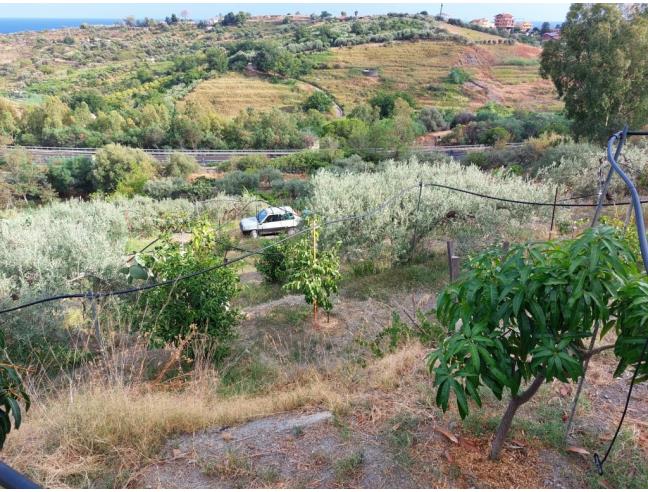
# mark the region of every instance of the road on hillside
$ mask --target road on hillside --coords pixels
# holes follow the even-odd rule
[[[152,157],[161,162],[167,161],[172,153],[179,153],[194,157],[199,164],[205,166],[210,163],[226,161],[236,157],[255,155],[261,155],[270,158],[274,158],[287,155],[305,150],[306,149],[275,149],[211,150],[167,149],[141,149]],[[98,148],[48,147],[27,146],[23,147],[11,146],[2,146],[0,150],[0,156],[4,156],[8,152],[17,148],[21,148],[28,152],[35,162],[44,163],[55,159],[75,157],[91,157],[97,152]],[[461,157],[470,152],[481,152],[491,149],[492,147],[481,145],[443,146],[424,145],[412,147],[412,151],[433,152],[444,153],[453,157]],[[392,151],[385,149],[371,149],[389,155]],[[507,144],[507,147],[515,147],[523,145],[522,143]]]

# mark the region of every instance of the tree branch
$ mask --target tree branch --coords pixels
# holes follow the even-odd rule
[[[615,346],[615,344],[607,344],[609,345],[604,345],[593,349],[584,353],[583,356],[584,359],[588,359],[597,354],[607,350],[613,349]]]

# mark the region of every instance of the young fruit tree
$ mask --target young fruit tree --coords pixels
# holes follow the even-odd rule
[[[238,291],[238,276],[231,267],[224,268],[224,252],[229,246],[217,237],[213,224],[205,219],[200,219],[193,224],[191,242],[183,246],[166,235],[159,241],[160,245],[150,252],[137,255],[135,262],[126,273],[135,280],[165,282],[184,276],[188,278],[143,292],[134,302],[129,299],[127,306],[131,313],[133,324],[150,336],[150,343],[154,346],[163,346],[167,343],[173,343],[178,346],[195,332],[208,338],[212,344],[210,356],[218,363],[229,353],[232,340],[236,337],[235,326],[239,320],[239,312],[229,304]],[[201,271],[200,275],[190,276]]]
[[[563,382],[576,381],[582,374],[585,360],[604,349],[613,348],[620,361],[618,372],[638,361],[643,340],[637,335],[648,319],[648,285],[645,279],[636,280],[638,274],[637,259],[625,240],[612,228],[604,226],[586,231],[576,239],[514,246],[507,253],[496,247],[475,257],[459,280],[444,289],[437,301],[437,317],[448,331],[446,339],[428,357],[429,370],[435,375],[434,383],[437,387],[436,404],[447,411],[451,392],[455,397],[461,419],[469,414],[469,398],[481,407],[480,389],[485,385],[500,400],[506,390],[510,391],[509,403],[497,429],[490,452],[490,458],[497,460],[517,410],[534,396],[543,383],[556,379]],[[601,325],[601,337],[614,326],[618,337],[614,345],[598,347],[589,352],[583,342],[593,336],[595,324]]]
[[[10,417],[13,416],[14,429],[18,429],[21,425],[22,415],[21,409],[19,403],[22,402],[25,407],[25,411],[28,411],[30,404],[30,398],[26,392],[21,378],[16,370],[17,369],[3,357],[0,361],[0,450],[2,449],[12,426]],[[5,349],[4,336],[0,332],[0,349],[3,353]]]
[[[328,316],[332,308],[331,296],[338,291],[338,282],[341,277],[339,270],[339,260],[337,250],[337,246],[328,250],[318,251],[319,235],[319,223],[316,217],[307,218],[307,224],[311,229],[310,236],[306,235],[296,243],[287,262],[288,280],[283,289],[290,291],[296,291],[304,294],[306,302],[313,306],[313,319],[316,327],[317,323],[318,307],[324,309]]]

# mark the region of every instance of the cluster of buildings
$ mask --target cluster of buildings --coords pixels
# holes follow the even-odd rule
[[[524,33],[528,33],[533,30],[533,26],[531,22],[525,20],[516,22],[512,14],[508,13],[500,13],[495,15],[493,21],[486,18],[481,18],[470,21],[470,24],[483,28],[513,31],[514,30]],[[559,39],[560,35],[559,30],[553,30],[542,34],[542,40]]]

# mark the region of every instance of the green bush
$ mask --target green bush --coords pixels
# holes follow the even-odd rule
[[[308,111],[310,109],[314,109],[323,113],[328,112],[331,108],[333,104],[333,99],[326,93],[322,91],[316,91],[309,96],[303,106],[304,111]]]
[[[186,181],[185,179],[177,177],[163,177],[165,178],[156,179],[148,181],[144,186],[142,191],[145,195],[158,200],[166,199],[187,198],[190,194],[191,184]]]
[[[266,247],[270,246],[256,262],[256,269],[262,275],[266,282],[283,285],[287,280],[289,272],[288,273],[287,257],[291,246],[290,241],[275,245],[276,241],[263,240],[261,247]]]
[[[487,164],[488,160],[486,156],[483,152],[471,152],[465,155],[461,162],[465,165],[474,165],[482,169],[487,168]]]
[[[460,68],[452,68],[448,76],[449,81],[454,84],[458,84],[460,85],[471,80],[470,74],[464,70]]]
[[[444,117],[438,109],[432,107],[423,108],[419,113],[418,118],[419,122],[425,127],[428,132],[435,132],[441,130],[445,130],[447,127],[447,123]]]
[[[258,173],[251,173],[237,170],[227,174],[223,179],[216,181],[216,186],[225,193],[232,195],[241,195],[247,191],[253,191],[258,189],[260,181]]]
[[[259,179],[267,183],[270,183],[276,180],[283,180],[283,175],[281,171],[275,168],[271,167],[265,167],[259,171]]]
[[[91,159],[87,157],[74,157],[55,161],[49,165],[47,172],[47,179],[57,193],[62,197],[85,196],[96,191],[95,183],[93,179],[93,163]]]
[[[48,203],[56,197],[47,180],[43,167],[34,162],[26,151],[20,148],[15,148],[5,154],[3,164],[0,169],[5,172],[0,173],[0,200],[4,206],[11,206],[22,202],[25,206],[30,202]]]
[[[191,174],[199,170],[200,167],[195,158],[189,155],[178,153],[172,153],[167,163],[162,164],[162,174],[167,177],[173,177],[186,178]]]
[[[310,150],[291,154],[274,159],[272,162],[273,167],[279,168],[285,172],[303,172],[312,173],[331,164],[332,160],[336,152]]]
[[[184,248],[168,238],[151,253],[140,255],[141,262],[155,280],[167,280],[205,269],[213,269],[203,274],[175,283],[143,292],[132,309],[132,300],[127,301],[136,325],[150,336],[153,346],[161,346],[167,343],[178,344],[195,333],[209,336],[213,359],[218,362],[229,353],[230,345],[235,336],[234,328],[239,319],[239,313],[229,304],[238,291],[238,276],[231,267],[218,268],[223,262],[223,255],[212,224],[202,220],[192,230],[192,241]]]
[[[236,158],[231,161],[233,168],[244,171],[249,170],[255,170],[260,169],[271,166],[273,161],[264,155],[257,154],[255,155],[248,155]]]
[[[141,150],[128,148],[115,144],[109,144],[96,151],[93,173],[94,182],[99,190],[109,193],[115,192],[121,184],[121,192],[128,195],[141,192],[146,181],[155,176],[157,163],[151,157]]]
[[[291,179],[289,180],[282,180],[280,185],[278,181],[272,183],[272,188],[279,196],[295,200],[309,196],[312,187],[308,181],[297,179]]]
[[[375,107],[379,108],[380,118],[390,118],[394,113],[396,100],[400,98],[406,102],[412,108],[416,107],[415,101],[409,93],[403,92],[387,92],[381,91],[369,100],[370,104]]]

